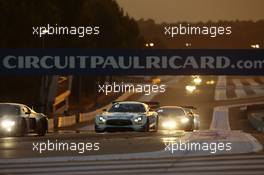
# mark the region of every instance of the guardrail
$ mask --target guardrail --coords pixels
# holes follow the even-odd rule
[[[94,111],[85,113],[81,113],[80,115],[79,122],[92,122],[95,118],[95,116],[103,111],[103,109],[108,108],[113,104],[111,103],[109,103],[109,104],[103,107],[99,108]],[[61,115],[57,115],[57,125],[58,127],[62,127],[71,126],[77,124],[76,119],[77,116],[76,115],[66,116]],[[130,93],[125,93],[116,99],[119,101],[123,101],[129,98],[132,94]],[[53,118],[52,118],[50,119],[49,120],[49,131],[51,131],[53,130],[55,125],[54,124],[55,122]]]

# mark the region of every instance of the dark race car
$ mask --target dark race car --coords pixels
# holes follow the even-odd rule
[[[189,131],[198,130],[200,121],[199,119],[199,115],[194,113],[192,109],[189,107],[169,106],[165,106],[157,109],[157,111],[159,118],[159,127],[160,129],[171,130],[182,130]]]
[[[23,136],[24,134],[33,132],[38,134],[39,136],[43,136],[47,133],[48,129],[48,119],[44,114],[38,113],[31,109],[27,106],[22,104],[10,103],[0,103],[0,135],[7,136]]]

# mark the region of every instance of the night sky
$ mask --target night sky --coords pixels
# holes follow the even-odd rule
[[[191,22],[204,21],[233,20],[251,20],[255,21],[257,20],[264,19],[264,0],[116,0],[120,5],[128,14],[136,19],[144,18],[145,19],[151,18],[152,19],[159,23],[162,22],[173,22],[186,21]]]

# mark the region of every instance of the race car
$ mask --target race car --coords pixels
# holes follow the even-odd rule
[[[197,109],[196,108],[192,106],[182,106],[182,107],[186,112],[188,114],[192,116],[193,116],[194,122],[194,130],[199,130],[200,126],[200,116],[196,113],[193,111]]]
[[[104,110],[104,112],[96,116],[95,123],[95,131],[98,132],[102,132],[116,130],[127,130],[140,131],[147,132],[151,130],[156,131],[158,130],[158,114],[151,108],[158,104],[153,102],[150,105],[150,103],[131,101],[122,101],[120,102],[114,102],[109,110]]]
[[[157,111],[159,118],[159,127],[160,129],[171,130],[182,130],[189,131],[198,130],[200,124],[199,115],[194,113],[193,110],[195,108],[190,107],[170,106],[165,106],[157,109]]]
[[[11,103],[0,103],[0,134],[6,136],[22,136],[27,133],[36,132],[39,136],[43,136],[47,133],[48,129],[48,118],[43,114],[35,112],[34,110],[23,104]]]
[[[192,76],[192,78],[194,80],[192,80],[195,86],[196,85],[197,86],[202,84],[202,80],[200,76],[196,75]]]

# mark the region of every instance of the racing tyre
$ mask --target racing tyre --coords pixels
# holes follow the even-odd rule
[[[95,127],[95,132],[97,133],[101,133],[105,132],[105,130],[101,130],[97,129],[96,124]]]
[[[147,121],[144,127],[143,131],[145,132],[149,132],[149,119],[147,119]]]
[[[157,118],[156,126],[155,124],[154,132],[157,132],[158,131],[159,123]]]
[[[192,122],[191,126],[184,131],[192,132],[194,129],[194,122]]]
[[[100,130],[95,130],[96,133],[102,133],[106,131]]]
[[[40,120],[37,125],[36,134],[37,132],[38,136],[45,136],[45,135],[47,132],[47,121],[44,119],[40,119]]]
[[[20,126],[17,130],[15,136],[17,136],[21,137],[25,135],[27,126],[26,127],[26,122],[24,118],[22,118],[21,125]]]

